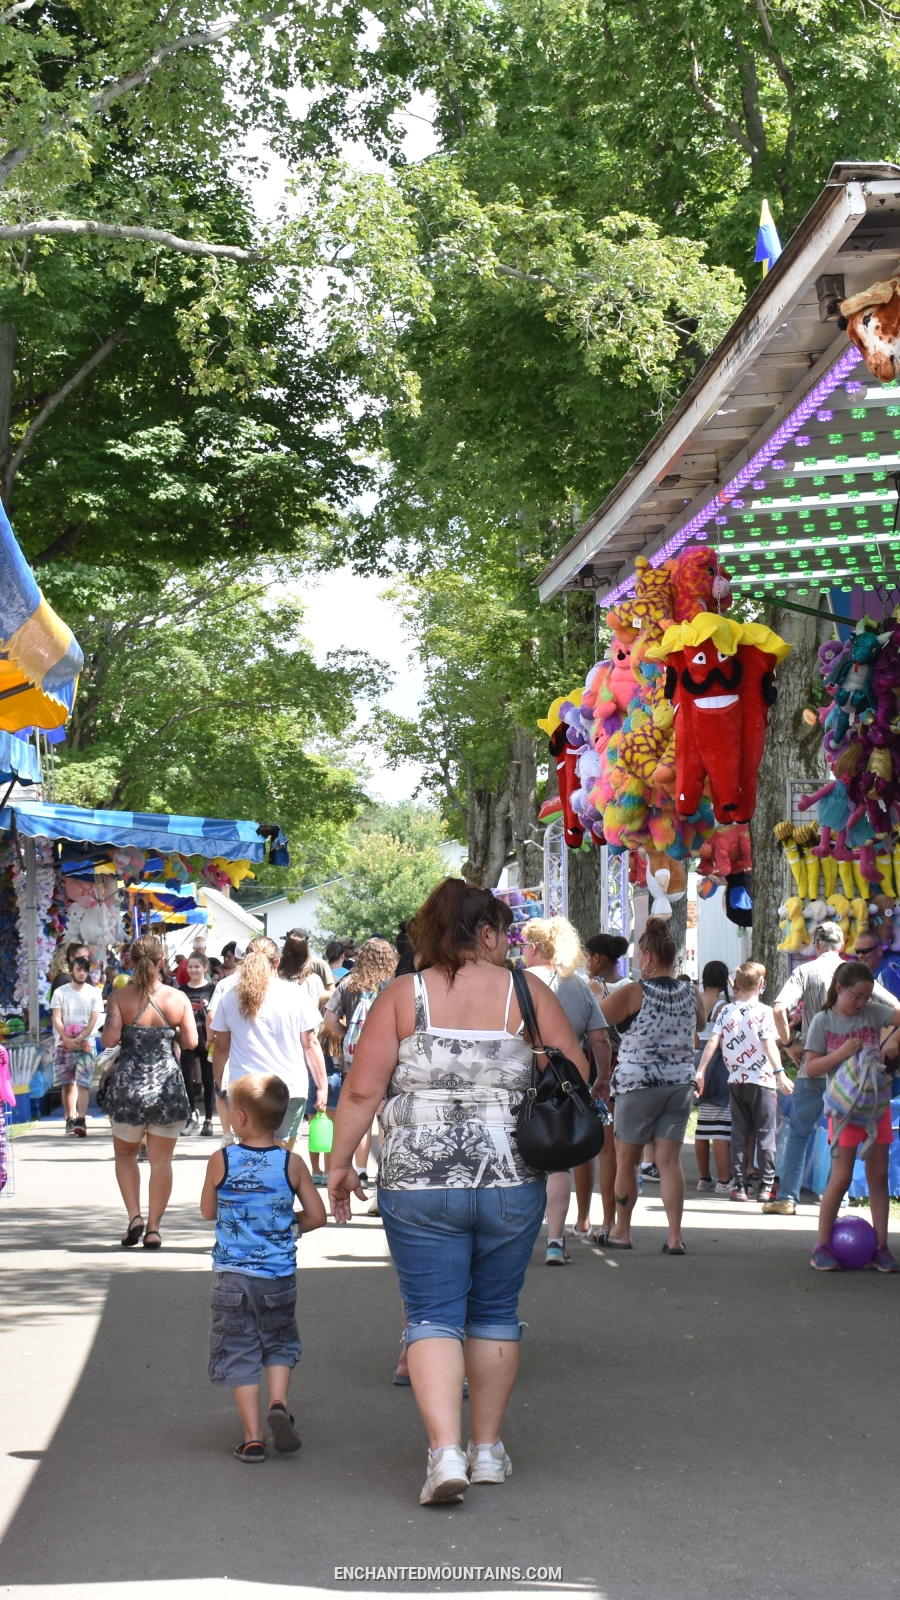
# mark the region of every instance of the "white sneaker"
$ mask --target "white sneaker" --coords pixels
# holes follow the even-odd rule
[[[469,1466],[471,1483],[498,1484],[503,1482],[512,1474],[512,1464],[501,1440],[496,1443],[476,1446],[470,1441],[467,1448],[466,1457]]]
[[[434,1452],[429,1451],[426,1480],[420,1495],[420,1504],[437,1504],[461,1500],[469,1483],[466,1457],[460,1447],[448,1446]]]

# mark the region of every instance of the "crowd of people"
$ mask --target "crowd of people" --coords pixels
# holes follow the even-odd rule
[[[91,984],[87,951],[74,945],[51,1001],[67,1130],[83,1138],[94,1059],[91,1042],[102,1020],[100,1099],[112,1125],[116,1175],[128,1220],[121,1246],[158,1250],[179,1137],[212,1137],[216,1110],[223,1135],[208,1164],[200,1211],[216,1225],[209,1362],[211,1382],[233,1388],[245,1435],[234,1454],[246,1465],[265,1461],[259,1378],[266,1367],[270,1394],[265,1426],[278,1452],[301,1444],[288,1404],[290,1374],[300,1354],[296,1319],[295,1238],[325,1224],[324,1184],[335,1223],[348,1222],[354,1196],[381,1220],[398,1273],[403,1323],[402,1355],[393,1381],[411,1384],[429,1438],[423,1505],[460,1499],[471,1484],[502,1483],[512,1470],[501,1428],[518,1367],[518,1297],[544,1220],[547,1266],[568,1265],[570,1242],[609,1252],[633,1250],[633,1214],[643,1183],[657,1180],[668,1225],[663,1254],[685,1256],[683,1146],[693,1112],[699,1189],[746,1205],[754,1195],[766,1215],[795,1213],[807,1145],[839,1068],[865,1050],[888,1062],[898,1054],[900,980],[873,933],[845,960],[840,926],[826,922],[816,932],[817,957],[798,967],[769,1007],[761,964],[708,962],[699,985],[680,972],[668,923],[651,918],[634,947],[635,978],[622,975],[627,941],[604,933],[582,941],[563,917],[533,920],[525,928],[521,974],[510,955],[511,910],[490,892],[448,877],[395,940],[334,941],[316,958],[305,930],[225,948],[216,976],[200,939],[172,973],[161,940],[145,935],[109,965],[103,989]],[[517,1116],[548,1053],[559,1052],[613,1128],[596,1159],[549,1174],[529,1166],[517,1146]],[[875,1113],[831,1118],[832,1163],[810,1264],[819,1270],[841,1270],[830,1236],[859,1152],[866,1159],[877,1271],[900,1272],[887,1244],[890,1105],[879,1102]],[[294,1148],[307,1117],[330,1122],[331,1134],[309,1167]],[[144,1148],[150,1171],[146,1218],[141,1206],[139,1159]],[[790,1126],[778,1159],[779,1094]],[[372,1134],[377,1142],[377,1193],[369,1193]],[[470,1400],[471,1436],[463,1448],[463,1393]],[[599,1188],[603,1222],[593,1226],[590,1205]],[[574,1179],[576,1219],[566,1232]]]

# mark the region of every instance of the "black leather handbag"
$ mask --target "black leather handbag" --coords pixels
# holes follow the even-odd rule
[[[558,1050],[543,1044],[527,982],[522,971],[514,967],[513,981],[526,1035],[533,1047],[532,1084],[526,1091],[517,1115],[516,1142],[523,1161],[534,1170],[549,1172],[568,1170],[593,1158],[602,1148],[605,1135],[604,1123],[587,1085],[576,1067]],[[548,1064],[539,1074],[535,1057],[544,1054]]]

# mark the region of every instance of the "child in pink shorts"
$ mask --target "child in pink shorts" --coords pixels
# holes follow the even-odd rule
[[[884,1029],[900,1025],[900,1006],[891,1006],[872,999],[873,975],[862,961],[848,961],[835,969],[823,1008],[811,1022],[806,1041],[805,1069],[809,1079],[827,1075],[830,1080],[840,1065],[867,1045],[878,1049]],[[831,1175],[820,1205],[817,1243],[811,1257],[811,1266],[822,1271],[840,1270],[840,1264],[829,1242],[837,1215],[852,1178],[857,1149],[866,1137],[866,1128],[851,1122],[840,1134],[832,1156]],[[872,1221],[878,1245],[871,1265],[881,1272],[898,1273],[900,1268],[887,1246],[889,1209],[888,1178],[889,1149],[893,1139],[890,1105],[879,1119],[875,1144],[865,1161]],[[833,1139],[833,1126],[829,1118],[829,1136]]]

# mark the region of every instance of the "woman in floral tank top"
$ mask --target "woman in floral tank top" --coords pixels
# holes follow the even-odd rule
[[[523,1093],[531,1080],[532,1049],[522,1036],[521,1019],[506,962],[511,911],[491,894],[457,879],[447,879],[435,889],[410,927],[419,971],[392,981],[370,1008],[338,1106],[329,1179],[331,1209],[338,1223],[349,1221],[351,1193],[363,1197],[352,1164],[353,1150],[378,1109],[382,1132],[378,1201],[406,1309],[410,1377],[431,1445],[422,1504],[460,1499],[470,1483],[503,1483],[512,1468],[499,1434],[518,1366],[518,1298],[546,1205],[546,1176],[528,1168],[516,1148],[515,1121]],[[586,1078],[587,1065],[560,1003],[545,984],[528,979],[541,1037],[564,1052]],[[473,1435],[465,1455],[460,1444],[463,1377],[468,1376]]]

